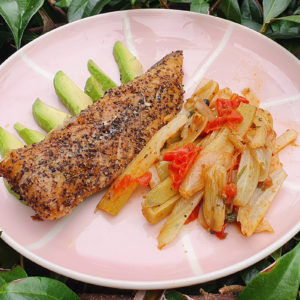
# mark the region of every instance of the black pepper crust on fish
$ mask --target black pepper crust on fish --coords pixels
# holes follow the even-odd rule
[[[57,219],[67,215],[85,198],[108,186],[124,169],[127,165],[149,140],[153,134],[170,120],[181,108],[183,101],[182,70],[183,54],[181,50],[169,54],[151,68],[144,74],[130,82],[108,91],[103,98],[75,117],[63,128],[52,131],[42,142],[9,152],[6,157],[0,164],[0,175],[8,181],[12,188],[36,213],[35,218],[43,220]]]

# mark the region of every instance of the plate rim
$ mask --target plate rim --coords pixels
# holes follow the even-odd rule
[[[16,251],[30,260],[48,269],[73,279],[91,284],[120,289],[129,289],[146,290],[176,288],[198,284],[221,278],[242,270],[254,264],[269,255],[280,247],[300,231],[300,220],[292,229],[266,248],[260,251],[254,255],[244,260],[237,263],[221,269],[207,273],[178,279],[153,281],[116,280],[103,277],[89,275],[85,273],[78,272],[51,262],[35,254],[18,243],[0,228],[0,238]],[[0,66],[0,74],[7,65],[28,48],[56,33],[62,30],[66,30],[67,27],[73,26],[79,23],[88,22],[92,19],[102,18],[108,15],[119,15],[130,13],[136,14],[148,12],[151,14],[159,12],[189,15],[193,14],[200,18],[216,19],[220,22],[226,24],[232,24],[233,28],[236,27],[249,32],[250,34],[254,34],[257,38],[262,39],[276,47],[296,63],[300,68],[300,60],[278,43],[246,26],[218,17],[194,12],[171,9],[153,8],[138,10],[124,10],[104,13],[78,20],[74,22],[66,24],[49,32],[48,32],[25,45],[18,50],[3,62]]]
[[[119,280],[85,274],[60,266],[40,257],[27,249],[16,242],[6,234],[2,232],[1,238],[16,251],[33,262],[47,269],[73,279],[95,285],[121,289],[146,290],[162,289],[179,288],[207,282],[221,278],[242,270],[254,264],[268,256],[282,246],[300,231],[300,220],[293,229],[288,232],[278,240],[256,254],[244,260],[225,268],[200,275],[187,277],[178,279],[155,281],[135,281]]]

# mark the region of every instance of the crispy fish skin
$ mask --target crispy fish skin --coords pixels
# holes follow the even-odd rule
[[[108,186],[124,169],[127,165],[144,146],[155,132],[180,110],[183,102],[182,71],[183,56],[182,51],[176,51],[166,56],[144,74],[130,82],[108,91],[103,98],[76,116],[63,128],[50,132],[42,142],[11,151],[0,164],[0,175],[8,181],[12,188],[36,213],[34,218],[42,220],[58,219],[71,213],[74,208],[85,198]]]

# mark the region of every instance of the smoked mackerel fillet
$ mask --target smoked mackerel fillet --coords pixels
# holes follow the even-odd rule
[[[119,87],[108,90],[104,97],[83,111],[62,128],[50,132],[42,142],[11,151],[0,164],[0,175],[6,179],[12,188],[35,212],[34,218],[45,220],[57,219],[67,215],[85,198],[108,186],[124,169],[127,165],[149,140],[154,133],[164,125],[180,110],[183,102],[182,70],[183,56],[182,51],[176,51],[166,56],[145,73],[132,81]]]

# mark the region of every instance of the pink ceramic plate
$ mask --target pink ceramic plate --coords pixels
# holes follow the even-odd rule
[[[113,44],[117,39],[125,42],[141,61],[145,70],[166,54],[181,48],[184,52],[184,82],[187,96],[191,94],[197,82],[204,76],[218,81],[221,87],[228,87],[239,93],[243,88],[250,87],[261,100],[262,105],[273,114],[276,132],[280,134],[287,128],[294,128],[300,132],[300,84],[299,80],[300,64],[298,60],[274,42],[246,28],[218,18],[181,11],[159,10],[133,10],[100,15],[70,24],[47,34],[23,48],[4,63],[0,70],[0,125],[13,132],[13,124],[17,121],[31,128],[39,129],[32,118],[31,105],[37,97],[50,104],[64,110],[55,93],[52,82],[54,74],[59,70],[64,70],[82,89],[88,76],[87,61],[91,58],[118,83],[119,75],[112,53]],[[156,238],[162,223],[151,227],[143,217],[141,211],[141,197],[146,190],[139,190],[117,217],[112,217],[102,213],[94,214],[94,209],[102,194],[97,194],[83,202],[71,215],[58,221],[48,222],[38,222],[31,219],[33,211],[16,200],[8,193],[1,180],[0,201],[0,226],[3,231],[2,238],[15,249],[31,260],[54,271],[82,281],[110,287],[140,289],[168,288],[195,284],[222,277],[251,265],[274,251],[300,230],[300,147],[292,146],[282,151],[280,157],[288,174],[287,179],[268,213],[267,218],[275,230],[274,234],[261,233],[245,239],[234,227],[228,229],[229,235],[223,242],[204,231],[196,222],[187,225],[177,240],[162,250],[158,250]]]

